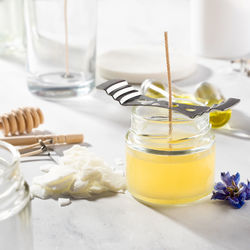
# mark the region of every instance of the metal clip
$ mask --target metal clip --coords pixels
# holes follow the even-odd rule
[[[41,140],[37,141],[39,142],[25,147],[19,148],[19,150],[21,157],[26,157],[31,156],[38,155],[42,153],[48,152],[48,155],[50,155],[49,149],[48,146],[52,146],[53,144],[53,140],[51,139],[50,139],[43,141]]]

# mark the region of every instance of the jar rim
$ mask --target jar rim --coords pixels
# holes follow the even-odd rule
[[[159,107],[139,106],[134,106],[132,110],[132,116],[133,116],[138,119],[150,122],[161,123],[169,124],[170,122],[168,118],[169,110],[164,108]],[[194,118],[190,118],[187,116],[178,112],[179,111],[172,110],[172,119],[171,123],[175,124],[184,123],[191,123],[201,121],[207,119],[209,115],[209,113],[205,113],[201,115],[199,115]],[[167,111],[165,116],[164,119],[158,119],[157,121],[157,118],[160,118],[160,116],[153,116],[154,119],[151,118],[153,117],[145,117],[145,116],[138,114],[138,111],[141,109],[152,109],[165,110]],[[198,103],[191,101],[194,103],[198,104]]]
[[[3,155],[0,156],[0,216],[0,222],[14,215],[19,213],[28,203],[30,199],[30,195],[29,188],[28,184],[24,180],[19,167],[20,159],[20,155],[17,149],[13,146],[3,141],[0,141],[0,147],[3,151]],[[5,151],[9,155],[5,155]],[[6,204],[2,207],[1,204]]]
[[[200,148],[210,143],[207,141],[214,140],[211,131],[211,125],[209,122],[209,114],[207,113],[192,119],[176,111],[173,112],[173,118],[171,130],[170,129],[170,122],[168,119],[168,110],[164,108],[154,107],[137,107],[133,109],[131,117],[131,126],[128,132],[127,138],[127,142],[138,145],[143,148],[165,151],[171,148],[171,151],[182,151],[188,149],[196,147]]]
[[[0,171],[0,176],[7,172],[11,171],[14,167],[15,169],[16,164],[19,160],[20,159],[20,155],[17,149],[12,145],[6,142],[0,140],[0,147],[6,150],[7,151],[11,154],[11,158],[10,161],[6,160],[5,158],[0,156],[0,163],[2,163],[5,167],[2,173]]]

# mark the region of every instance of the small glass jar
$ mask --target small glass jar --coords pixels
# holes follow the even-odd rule
[[[131,127],[128,132],[126,137],[127,149],[126,155],[127,167],[126,166],[128,188],[131,194],[140,201],[147,204],[157,204],[161,205],[168,204],[178,204],[191,202],[206,196],[211,193],[214,184],[215,154],[214,136],[211,131],[211,126],[209,122],[209,114],[204,114],[193,119],[191,119],[179,113],[173,111],[172,132],[169,127],[169,110],[161,108],[151,107],[137,107],[133,109],[131,120]]]
[[[27,184],[24,180],[20,172],[19,163],[20,156],[17,150],[12,146],[4,142],[0,141],[0,239],[1,249],[8,250],[33,250],[32,233],[30,221],[30,197],[29,188]]]

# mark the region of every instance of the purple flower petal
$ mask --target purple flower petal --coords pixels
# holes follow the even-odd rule
[[[234,181],[237,186],[240,180],[240,174],[237,172],[236,174],[232,176],[232,178]]]
[[[211,199],[216,200],[217,199],[221,200],[225,200],[227,196],[226,195],[219,192],[213,192],[213,194],[211,198]]]
[[[229,202],[233,207],[237,208],[241,208],[244,204],[245,203],[243,199],[243,201],[238,199],[239,198],[233,197],[235,198],[228,197]]]
[[[232,178],[229,173],[229,172],[226,173],[224,172],[221,173],[221,178],[224,183],[228,186],[231,186],[232,184]]]
[[[247,195],[248,194],[244,191],[240,193],[242,194],[239,195],[239,199],[242,201],[244,201],[246,199]]]
[[[214,189],[217,190],[223,190],[223,192],[226,188],[226,186],[221,182],[219,182],[215,184]]]
[[[246,200],[250,200],[250,183],[248,180],[247,184],[248,185],[244,184],[246,187],[246,191],[245,189],[246,195]],[[242,183],[241,182],[241,184],[242,184]]]

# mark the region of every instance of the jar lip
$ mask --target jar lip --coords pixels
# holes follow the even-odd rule
[[[163,109],[167,110],[165,108],[156,107],[138,106],[137,107],[133,107],[132,112],[132,116],[138,119],[139,119],[150,122],[161,123],[169,124],[171,122],[168,120],[168,111],[167,111],[165,117],[164,115],[164,119],[151,119],[154,118],[160,118],[160,116],[158,117],[156,116],[146,117],[137,113],[139,109]],[[185,115],[173,110],[172,112],[173,114],[173,121],[172,119],[171,123],[175,124],[182,123],[193,123],[194,121],[205,120],[209,115],[209,113],[205,113],[192,119],[186,116]],[[176,115],[180,117],[177,119]]]
[[[0,204],[5,202],[5,206],[0,206],[0,222],[20,213],[23,210],[30,200],[30,193],[28,184],[24,180],[19,168],[20,156],[19,151],[13,146],[6,142],[0,141],[0,148],[4,151],[0,158]],[[8,153],[8,155],[4,153]]]
[[[0,140],[0,147],[1,147],[5,149],[9,152],[10,152],[11,156],[11,160],[9,161],[8,161],[2,157],[0,157],[0,162],[7,168],[3,169],[3,173],[0,172],[0,176],[6,172],[11,171],[12,168],[15,167],[16,164],[19,160],[20,159],[20,155],[17,149],[12,145],[6,142]]]

